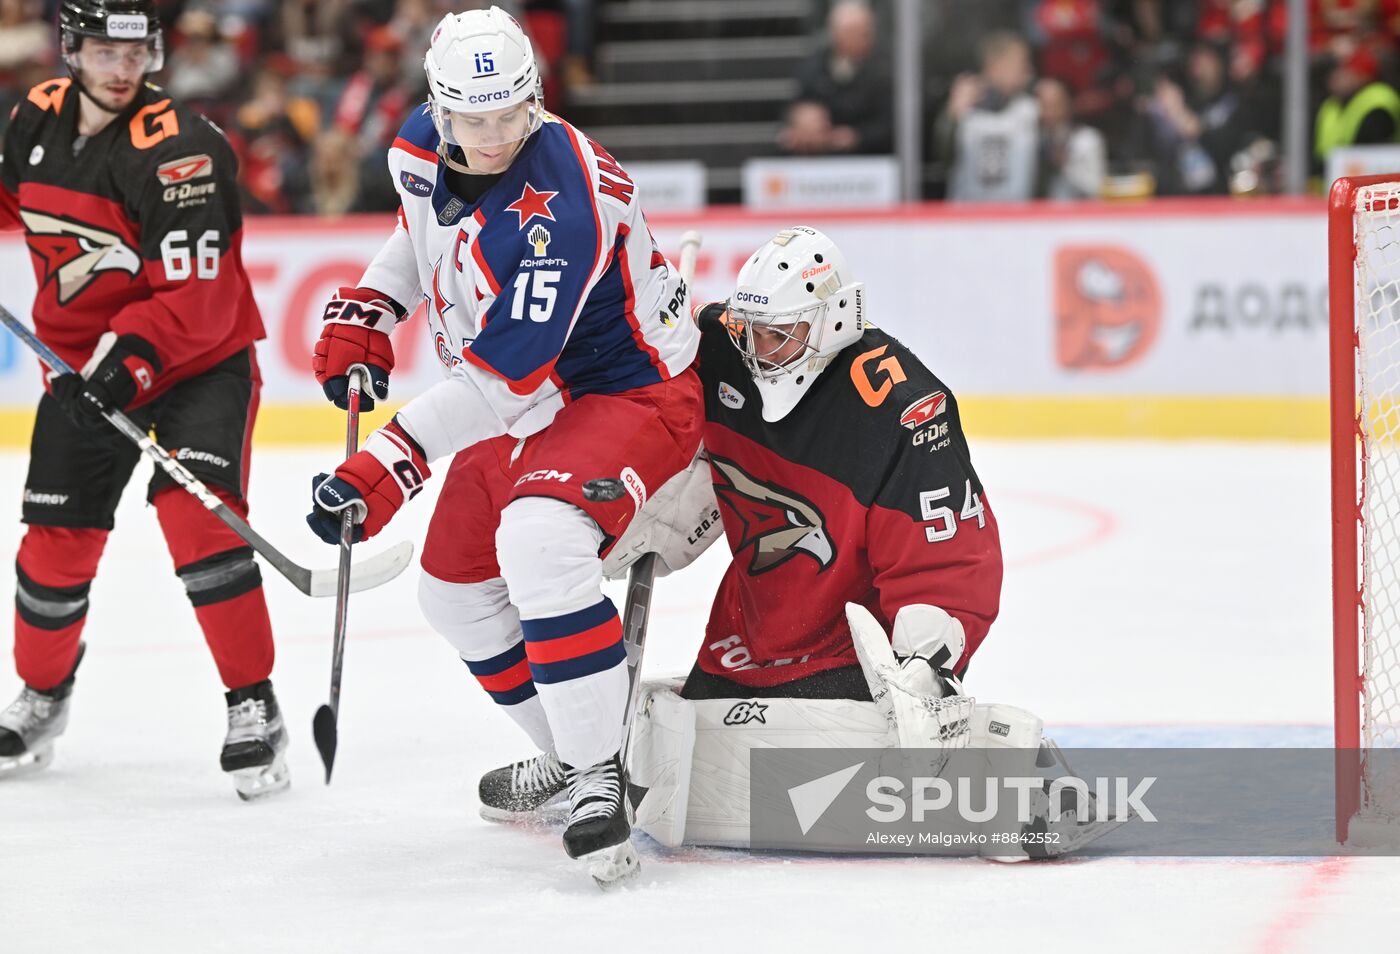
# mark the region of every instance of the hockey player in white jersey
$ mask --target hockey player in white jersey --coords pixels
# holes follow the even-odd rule
[[[431,98],[407,119],[387,156],[401,203],[396,229],[355,288],[343,288],[328,306],[313,365],[329,399],[344,407],[349,368],[367,366],[374,396],[384,399],[394,358],[387,333],[425,299],[430,333],[447,378],[409,403],[331,476],[315,478],[310,525],[325,541],[338,541],[340,512],[354,508],[357,539],[373,536],[422,486],[433,460],[453,455],[424,546],[419,599],[425,618],[453,645],[481,685],[549,756],[540,763],[552,778],[566,778],[571,811],[564,848],[605,882],[637,869],[622,797],[626,786],[619,755],[628,685],[619,614],[602,592],[602,561],[652,491],[691,463],[705,415],[694,361],[700,336],[689,318],[686,286],[653,242],[629,176],[603,148],[543,108],[535,56],[518,23],[496,7],[444,17],[425,57]]]

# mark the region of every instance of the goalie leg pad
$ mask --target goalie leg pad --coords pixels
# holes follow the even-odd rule
[[[677,683],[646,683],[642,689],[642,707],[635,726],[630,768],[635,784],[650,783],[649,791],[638,795],[637,826],[664,845],[674,845],[682,831],[685,844],[747,848],[750,843],[749,810],[749,750],[755,748],[888,748],[897,744],[896,735],[874,703],[851,700],[816,700],[787,698],[686,700],[679,698]],[[687,764],[686,744],[692,730],[694,739]]]

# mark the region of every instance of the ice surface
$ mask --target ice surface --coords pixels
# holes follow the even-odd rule
[[[604,896],[564,856],[556,831],[495,826],[476,817],[475,778],[483,770],[529,753],[522,735],[499,714],[415,608],[416,566],[391,585],[352,599],[335,784],[324,788],[309,725],[327,690],[333,601],[307,599],[264,569],[279,645],[275,680],[292,732],[292,791],[262,804],[242,805],[216,764],[225,714],[218,680],[137,479],[124,499],[93,596],[72,721],[50,771],[0,785],[0,952],[295,952],[556,950],[851,951],[1314,951],[1389,947],[1400,860],[1092,860],[1009,866],[973,860],[781,858],[707,849],[669,854],[642,839],[643,875],[634,888]],[[1002,527],[1007,566],[1004,608],[967,681],[974,695],[1035,709],[1062,740],[1075,744],[1327,744],[1331,713],[1327,456],[1322,445],[975,443],[973,454]],[[337,461],[331,445],[316,451],[259,450],[253,465],[253,525],[300,562],[332,566],[336,555],[302,524],[310,475]],[[692,571],[660,581],[647,652],[647,675],[683,672],[693,657],[722,560],[714,550]],[[0,590],[10,591],[25,456],[0,454],[0,499],[12,501],[0,527]],[[425,493],[387,529],[385,539],[421,538],[432,500]],[[8,664],[0,668],[0,705],[20,687]]]

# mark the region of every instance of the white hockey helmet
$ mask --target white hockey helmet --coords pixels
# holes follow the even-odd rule
[[[491,147],[524,139],[538,129],[542,121],[542,84],[533,48],[518,22],[498,6],[444,16],[435,29],[424,62],[428,81],[430,108],[438,132],[444,141],[464,147]],[[485,122],[471,114],[492,113],[523,102],[527,108],[520,121],[502,125]]]
[[[736,290],[729,300],[727,329],[759,388],[765,421],[778,421],[795,407],[812,383],[841,350],[860,339],[864,331],[863,283],[854,282],[845,257],[831,239],[813,228],[794,226],[784,229],[752,255],[739,272]]]

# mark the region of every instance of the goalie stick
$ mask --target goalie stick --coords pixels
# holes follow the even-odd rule
[[[624,713],[624,728],[622,744],[622,760],[625,773],[630,759],[629,742],[640,686],[641,667],[652,595],[655,581],[656,554],[648,552],[641,557],[630,568],[622,623],[623,639],[627,662],[629,683],[628,699]],[[697,257],[703,239],[697,231],[691,230],[682,234],[679,270],[688,295],[693,282]]]
[[[354,525],[354,509],[347,507],[341,517],[336,603],[329,702],[318,709],[313,720],[313,737],[325,769],[325,784],[330,784],[338,740],[338,714],[344,647],[348,616],[349,583]],[[350,367],[347,380],[346,459],[355,454],[359,447],[358,430],[361,393],[369,378],[367,369],[361,364]]]
[[[336,594],[338,571],[331,569],[312,570],[294,562],[255,531],[200,481],[121,411],[113,409],[104,412],[103,417],[125,437],[134,444],[184,490],[198,499],[203,506],[232,530],[300,591],[312,597],[328,597]],[[353,592],[374,588],[398,576],[411,562],[413,543],[405,541],[354,566],[349,581],[349,590]],[[0,307],[0,321],[40,358],[51,370],[60,374],[73,373],[72,369],[27,327],[5,308]]]

